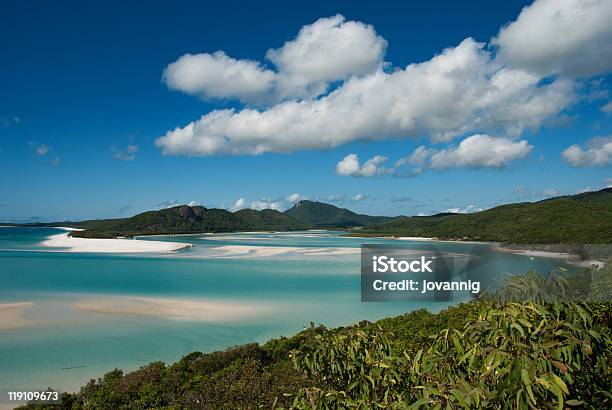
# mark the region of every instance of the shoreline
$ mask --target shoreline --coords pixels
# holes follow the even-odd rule
[[[536,258],[536,257],[543,258],[560,259],[571,265],[588,268],[594,265],[599,269],[605,266],[605,262],[598,260],[582,260],[579,255],[569,253],[559,252],[540,251],[536,250],[515,248],[507,248],[500,246],[494,248],[494,250],[501,253],[521,255]]]
[[[541,251],[526,248],[528,245],[524,248],[518,247],[510,248],[499,242],[481,241],[448,240],[444,240],[433,237],[392,237],[378,236],[372,237],[355,235],[351,237],[366,238],[386,239],[404,241],[427,242],[456,243],[492,245],[494,251],[509,254],[523,255],[529,257],[560,259],[571,265],[588,268],[594,265],[599,269],[605,266],[605,261],[594,259],[585,260],[581,259],[580,255],[564,252]]]
[[[41,242],[41,246],[52,248],[65,248],[54,250],[60,252],[89,253],[161,253],[174,252],[183,249],[192,247],[192,244],[176,242],[152,241],[133,239],[106,239],[80,238],[72,237],[67,234],[62,233],[49,236],[48,238]]]

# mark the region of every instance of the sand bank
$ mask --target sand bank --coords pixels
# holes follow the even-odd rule
[[[262,306],[241,304],[239,305],[229,301],[218,301],[190,299],[167,299],[143,297],[114,297],[84,299],[72,304],[73,308],[83,311],[103,314],[157,316],[182,319],[207,321],[211,322],[235,320],[253,316],[266,310]]]
[[[50,236],[40,244],[44,246],[58,248],[66,248],[61,251],[85,253],[141,253],[164,252],[170,252],[193,246],[187,243],[154,241],[131,239],[96,239],[71,237],[63,233]]]
[[[10,303],[0,304],[0,331],[27,326],[33,323],[33,321],[24,317],[24,312],[33,306],[33,303],[27,302],[23,302],[19,303]]]
[[[210,255],[210,257],[225,258],[265,257],[294,254],[292,255],[318,256],[326,256],[339,255],[356,254],[360,254],[360,248],[319,247],[315,248],[301,247],[280,247],[262,246],[240,245],[228,245],[211,248],[215,251],[220,251],[216,254]]]

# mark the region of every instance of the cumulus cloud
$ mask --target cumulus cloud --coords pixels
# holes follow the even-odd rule
[[[510,66],[534,71],[543,75],[557,74],[586,77],[604,73],[612,70],[612,3],[608,0],[538,0],[522,10],[516,21],[501,29],[497,37],[492,40],[492,44],[499,46],[498,59]]]
[[[222,50],[212,53],[186,54],[167,66],[163,75],[163,80],[170,88],[206,98],[237,99],[247,103],[262,103],[290,98],[308,98],[315,97],[326,91],[330,83],[348,78],[353,75],[362,75],[370,73],[382,67],[387,44],[383,38],[377,35],[373,27],[360,22],[347,21],[340,14],[329,18],[321,18],[312,24],[303,26],[296,37],[277,49],[267,50],[266,58],[275,66],[276,70],[267,69],[259,62],[229,57]]]
[[[356,194],[351,198],[353,202],[358,202],[366,199],[370,196],[359,193],[357,194]]]
[[[350,77],[330,93],[312,100],[289,100],[262,110],[251,108],[214,110],[188,125],[169,131],[155,141],[165,154],[175,155],[260,154],[267,152],[287,153],[297,150],[331,148],[357,140],[371,140],[428,135],[436,141],[446,141],[476,129],[488,130],[511,136],[519,135],[526,130],[537,130],[544,121],[557,114],[574,99],[574,83],[564,78],[540,84],[540,78],[527,72],[500,67],[482,44],[468,38],[456,47],[447,49],[430,60],[390,72],[379,70],[367,75]]]
[[[607,115],[608,115],[612,114],[612,101],[608,102],[608,103],[601,107],[601,111]]]
[[[307,198],[298,193],[294,193],[283,197],[274,199],[268,198],[264,198],[252,201],[248,201],[243,197],[236,200],[230,210],[234,211],[247,208],[256,210],[271,209],[279,211],[284,211],[300,201]]]
[[[507,165],[510,161],[523,158],[529,154],[533,147],[525,140],[518,141],[481,134],[477,134],[464,139],[457,147],[439,150],[432,154],[430,160],[429,167],[435,169],[443,169],[455,167],[478,168],[490,167],[493,168],[501,168]]]
[[[286,197],[286,201],[293,204],[294,203],[296,203],[303,199],[307,199],[298,193],[294,193],[294,194],[289,195]]]
[[[232,211],[234,211],[246,208],[247,207],[247,203],[245,199],[241,197],[235,201],[231,208]]]
[[[272,49],[267,52],[266,56],[278,69],[277,90],[281,97],[295,97],[316,96],[326,91],[329,83],[347,78],[352,75],[363,75],[371,73],[379,69],[382,65],[387,43],[382,37],[378,36],[372,26],[357,21],[347,21],[340,14],[329,18],[321,18],[312,24],[302,27],[295,39],[287,42],[279,49]]]
[[[362,165],[360,165],[358,154],[349,154],[337,163],[336,168],[336,172],[338,175],[349,176],[354,176],[369,177],[385,173],[387,169],[382,164],[386,162],[387,158],[383,156],[377,155],[367,161]]]
[[[235,60],[220,52],[212,54],[186,55],[168,66],[163,76],[170,87],[210,97],[239,99],[247,103],[246,109],[216,109],[186,125],[170,130],[155,141],[165,154],[197,156],[220,155],[255,155],[268,152],[287,153],[299,150],[333,148],[350,142],[428,136],[433,142],[449,142],[458,137],[476,133],[515,138],[527,131],[537,131],[543,124],[555,120],[577,99],[578,85],[576,78],[605,73],[612,69],[612,3],[605,0],[539,0],[522,10],[517,20],[502,28],[490,44],[493,48],[469,38],[426,61],[397,68],[383,61],[387,45],[371,25],[343,19],[340,15],[321,19],[302,28],[296,37],[279,48],[269,50],[266,55],[274,70],[249,60]],[[267,104],[247,105],[257,100]],[[224,79],[226,73],[237,78]]]
[[[575,167],[602,167],[612,165],[612,136],[600,137],[591,138],[587,143],[585,148],[580,147],[579,145],[572,145],[562,152],[562,157],[571,165]]]
[[[526,157],[531,151],[533,147],[525,140],[518,141],[506,138],[489,136],[484,134],[475,134],[464,139],[457,145],[442,149],[437,149],[420,146],[409,156],[396,161],[396,167],[408,165],[416,166],[414,173],[420,173],[424,167],[439,170],[458,167],[467,168],[502,168],[512,161]],[[395,170],[396,174],[400,171]]]
[[[206,53],[198,54],[186,54],[167,66],[162,77],[169,88],[182,91],[189,94],[198,95],[204,98],[238,99],[245,101],[252,101],[260,99],[264,94],[268,93],[273,83],[275,73],[262,67],[258,62],[247,60],[237,60],[227,56],[222,50],[211,54]]]
[[[114,153],[112,158],[123,161],[132,161],[136,158],[136,154],[139,150],[139,147],[136,145],[130,144],[123,150],[119,150],[114,147],[111,149]]]
[[[480,212],[484,210],[484,208],[476,206],[477,205],[469,205],[463,208],[458,208],[460,207],[446,209],[445,212],[454,213],[471,213]]]

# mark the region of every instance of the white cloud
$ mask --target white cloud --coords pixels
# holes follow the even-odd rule
[[[601,111],[607,115],[608,115],[612,114],[612,101],[608,102],[608,103],[601,107]]]
[[[187,205],[191,207],[196,206],[201,206],[201,202],[196,200],[192,200],[194,201],[190,201]]]
[[[484,210],[484,208],[473,205],[469,205],[464,208],[450,208],[446,210],[445,211],[445,212],[454,213],[471,213],[480,212]]]
[[[341,14],[328,18],[321,18],[312,24],[302,27],[295,39],[287,42],[279,49],[270,49],[265,56],[278,68],[277,91],[281,97],[299,97],[316,96],[326,91],[329,83],[347,78],[352,75],[364,75],[374,72],[382,66],[383,60],[387,45],[387,41],[377,35],[373,27],[360,22],[348,21]]]
[[[231,208],[232,211],[243,209],[248,206],[245,199],[241,197],[242,198],[237,199]]]
[[[273,84],[275,73],[264,68],[258,62],[247,60],[237,60],[228,56],[222,51],[218,51],[212,54],[205,53],[199,54],[186,54],[167,66],[163,75],[163,79],[169,88],[179,90],[189,94],[199,95],[205,98],[238,99],[245,101],[259,100],[265,94],[269,92]]]
[[[352,199],[353,201],[358,202],[368,198],[368,196],[360,193],[356,194],[352,197]]]
[[[265,198],[249,202],[243,197],[236,200],[230,210],[234,211],[247,208],[256,210],[271,209],[279,211],[283,211],[289,208],[301,200],[307,198],[298,193],[294,193],[277,199]]]
[[[267,50],[266,58],[276,67],[276,71],[265,68],[260,62],[229,57],[222,50],[212,53],[186,54],[167,66],[163,75],[163,80],[170,88],[207,98],[236,99],[249,103],[261,103],[282,100],[286,98],[311,98],[325,92],[331,82],[343,80],[353,75],[363,75],[371,73],[382,67],[387,44],[383,38],[377,35],[373,27],[359,22],[347,21],[340,14],[329,18],[322,18],[309,25],[303,26],[295,39],[288,41],[280,48]]]
[[[612,5],[609,0],[538,0],[522,10],[516,21],[502,28],[496,38],[492,39],[491,43],[499,46],[498,59],[512,67],[534,71],[542,75],[559,74],[574,76],[590,76],[604,73],[612,70]]]
[[[423,166],[427,160],[436,150],[429,149],[421,144],[409,157],[402,158],[395,163],[396,167],[400,167],[408,164],[416,166]]]
[[[383,156],[377,155],[367,161],[361,166],[359,162],[359,158],[357,154],[349,154],[336,164],[336,173],[345,176],[356,176],[369,177],[385,173],[387,169],[381,165],[388,160]]]
[[[604,184],[605,184],[607,188],[611,188],[612,186],[612,178],[607,178],[604,180]]]
[[[113,157],[114,158],[118,160],[125,161],[132,161],[136,158],[136,154],[139,150],[139,147],[136,145],[130,144],[124,149],[126,150],[117,150],[117,149],[113,147],[112,150],[114,152]]]
[[[396,168],[409,164],[418,166],[413,173],[420,173],[423,167],[440,170],[454,167],[473,168],[501,168],[505,166],[511,161],[526,157],[531,151],[533,147],[525,140],[517,141],[510,139],[480,134],[475,134],[464,139],[456,146],[440,150],[423,146],[418,147],[409,157],[403,158],[396,162]]]
[[[295,203],[299,202],[301,200],[306,198],[304,197],[302,197],[299,193],[296,193],[289,195],[286,197],[286,201],[292,204]]]
[[[280,200],[262,199],[264,200],[259,200],[251,202],[249,208],[257,210],[269,209],[273,209],[278,211],[282,211],[287,208],[287,207],[284,201]]]
[[[577,145],[573,145],[569,147],[562,152],[562,157],[571,165],[575,167],[602,167],[612,165],[612,136],[602,137],[591,138],[587,143],[586,149]]]
[[[188,125],[169,131],[155,141],[165,154],[206,156],[219,154],[254,155],[269,152],[287,153],[297,150],[331,148],[357,140],[371,140],[428,135],[436,141],[445,141],[474,130],[492,131],[501,135],[516,136],[527,130],[536,130],[548,119],[556,115],[574,100],[574,83],[563,78],[540,84],[540,78],[522,71],[501,67],[484,48],[483,44],[468,38],[456,47],[447,49],[430,60],[390,72],[380,70],[364,76],[352,76],[330,93],[313,100],[283,102],[263,110],[248,108],[238,111],[232,109],[214,110]]]

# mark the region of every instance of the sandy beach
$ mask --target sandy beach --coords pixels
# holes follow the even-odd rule
[[[19,303],[10,303],[0,304],[0,331],[5,330],[27,326],[34,322],[24,317],[24,312],[33,306],[33,303],[27,302],[21,302]]]
[[[181,249],[191,247],[191,244],[176,242],[155,241],[132,239],[98,239],[80,238],[72,237],[67,234],[62,233],[51,236],[41,243],[42,246],[57,248],[64,248],[60,251],[86,253],[156,253],[172,252]]]
[[[118,297],[110,296],[103,298],[84,299],[72,304],[73,308],[82,311],[102,314],[121,315],[132,315],[155,316],[191,320],[198,320],[212,322],[221,321],[236,320],[252,316],[265,311],[263,307],[255,305],[251,306],[243,304],[238,305],[229,301],[192,300],[188,299],[167,299],[143,297]]]

